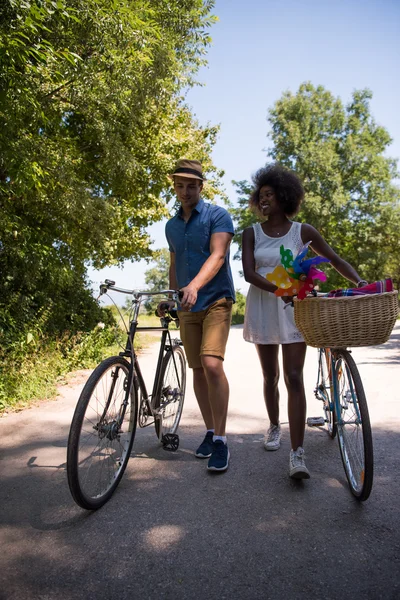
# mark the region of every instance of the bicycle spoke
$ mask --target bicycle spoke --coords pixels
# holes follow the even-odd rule
[[[168,433],[175,433],[178,427],[182,412],[185,392],[186,378],[186,368],[184,356],[180,347],[175,347],[173,351],[166,354],[163,365],[161,377],[162,378],[157,400],[158,417],[156,420],[156,430],[159,438]]]
[[[98,375],[95,371],[92,378],[82,392],[76,413],[77,422],[72,424],[70,436],[69,445],[69,457],[67,463],[70,488],[77,502],[85,508],[97,508],[106,501],[118,482],[128,461],[136,427],[137,401],[136,392],[126,407],[126,385],[129,375],[129,363],[117,356],[105,361],[98,368]],[[83,405],[79,413],[79,403]]]
[[[351,489],[354,495],[362,500],[368,498],[372,487],[373,469],[373,459],[372,440],[367,406],[361,380],[354,361],[346,350],[338,354],[337,367],[337,390],[339,409],[337,422],[340,448],[344,466]]]

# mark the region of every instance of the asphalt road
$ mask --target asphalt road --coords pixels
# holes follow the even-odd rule
[[[85,511],[74,504],[67,486],[65,467],[67,437],[74,406],[88,372],[78,372],[70,384],[62,387],[56,401],[44,402],[30,409],[0,418],[0,521],[0,597],[9,600],[137,600],[222,600],[226,599],[261,600],[345,599],[350,598],[396,600],[400,598],[400,533],[399,514],[400,478],[400,324],[386,345],[352,351],[364,381],[373,428],[375,459],[374,487],[368,502],[358,503],[349,492],[336,442],[319,429],[307,429],[305,445],[311,480],[297,483],[288,478],[289,441],[284,387],[281,394],[283,441],[280,451],[267,454],[261,444],[268,424],[262,398],[262,379],[254,346],[243,341],[241,327],[232,327],[225,366],[232,389],[228,425],[231,465],[225,474],[212,475],[206,471],[206,462],[195,458],[194,451],[205,432],[189,382],[180,432],[180,450],[172,455],[159,447],[153,427],[137,431],[133,456],[117,492],[106,506],[94,513]],[[316,350],[309,349],[305,374],[309,417],[322,414],[312,392],[316,375]],[[155,348],[142,357],[146,371],[152,372]]]

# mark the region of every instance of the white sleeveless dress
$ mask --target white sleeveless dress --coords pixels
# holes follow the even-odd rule
[[[243,336],[245,340],[257,344],[287,344],[305,341],[295,325],[294,320],[294,310],[292,306],[285,304],[281,298],[270,292],[262,290],[251,284],[247,296]],[[280,247],[283,243],[285,249],[290,249],[295,257],[304,245],[301,238],[301,223],[292,222],[291,227],[287,234],[281,237],[275,238],[269,236],[264,233],[260,223],[253,225],[255,242],[254,251],[256,272],[264,277],[267,273],[272,272],[277,265],[281,264]]]

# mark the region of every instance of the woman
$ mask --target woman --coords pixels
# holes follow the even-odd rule
[[[273,292],[278,288],[264,277],[281,263],[280,250],[281,244],[296,256],[305,243],[311,242],[310,246],[315,253],[328,259],[336,270],[347,279],[358,285],[366,284],[351,265],[338,256],[314,227],[308,224],[291,221],[291,217],[297,214],[304,196],[304,190],[301,182],[295,174],[282,166],[276,164],[260,169],[253,178],[254,186],[249,205],[263,221],[244,230],[242,241],[244,278],[251,284],[247,297],[243,339],[256,344],[264,379],[264,397],[270,422],[264,446],[266,450],[278,450],[280,446],[281,430],[279,419],[279,395],[278,386],[279,376],[278,353],[279,345],[282,344],[284,378],[288,394],[288,410],[291,446],[289,466],[289,476],[296,479],[310,478],[310,474],[305,464],[303,444],[306,415],[306,401],[303,380],[303,369],[306,351],[306,345],[301,334],[294,324],[294,315],[291,297],[277,297]]]

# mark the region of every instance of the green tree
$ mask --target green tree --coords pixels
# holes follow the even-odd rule
[[[169,289],[169,274],[170,254],[167,248],[163,248],[156,251],[153,260],[154,266],[145,271],[145,283],[149,290],[156,290]],[[160,300],[159,296],[147,301],[145,304],[146,309],[149,314],[153,314],[156,306]]]
[[[398,237],[400,222],[400,193],[394,182],[397,176],[396,161],[385,155],[392,140],[385,128],[376,124],[371,114],[369,104],[372,94],[369,90],[355,91],[349,104],[344,107],[341,101],[321,86],[315,87],[310,83],[303,83],[297,93],[285,92],[269,111],[270,133],[273,145],[267,154],[272,161],[280,163],[296,171],[305,185],[306,199],[299,215],[299,220],[314,225],[341,256],[353,264],[364,278],[372,280],[391,275],[398,280],[400,276],[400,253]],[[233,212],[239,231],[235,240],[240,244],[240,232],[255,219],[247,210],[247,202],[252,186],[246,181],[236,183],[239,196],[238,206]],[[346,284],[332,268],[329,272],[329,287]]]
[[[232,325],[239,324],[243,324],[244,320],[246,301],[246,296],[237,289],[236,292],[236,301],[233,306],[232,315]]]
[[[202,161],[209,180],[204,194],[211,198],[220,191],[220,172],[213,165],[210,157],[218,129],[212,126],[200,127],[182,98],[182,91],[193,84],[195,73],[202,64],[210,41],[208,30],[215,19],[210,15],[214,3],[210,0],[57,0],[5,0],[0,8],[0,192],[0,270],[3,284],[0,311],[0,329],[34,321],[41,310],[50,315],[43,327],[61,329],[82,325],[84,305],[90,310],[90,294],[86,284],[86,266],[89,260],[96,267],[151,256],[150,240],[145,227],[167,215],[167,202],[172,198],[168,176],[177,158],[187,154]]]

